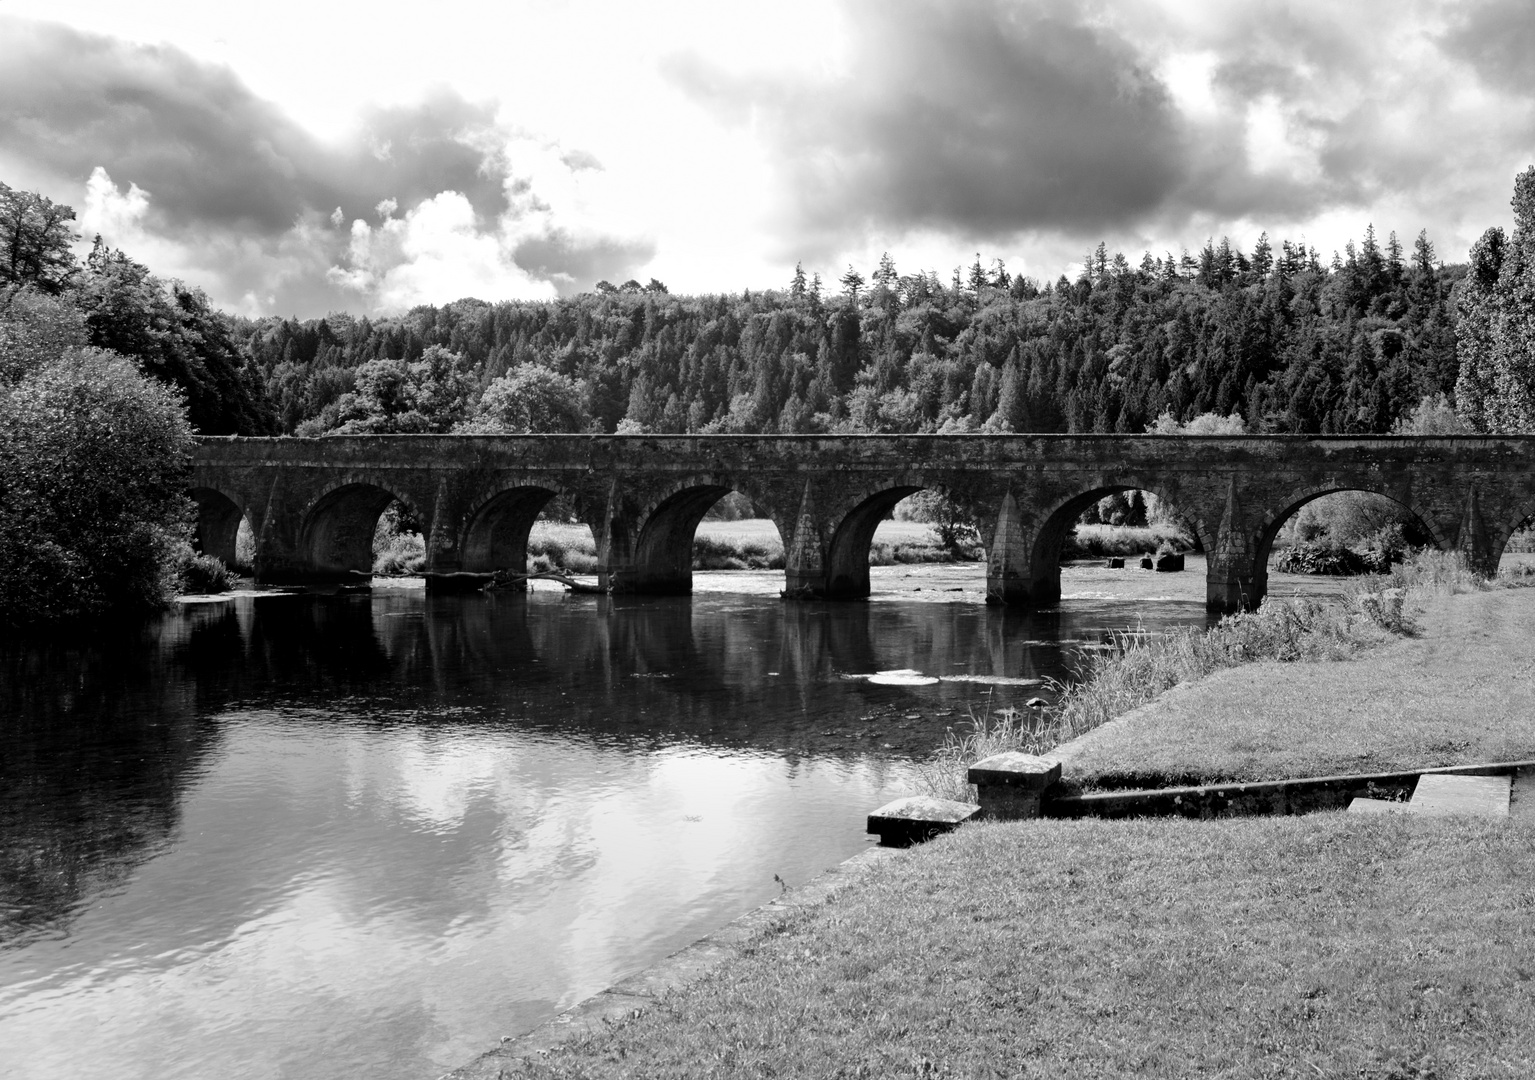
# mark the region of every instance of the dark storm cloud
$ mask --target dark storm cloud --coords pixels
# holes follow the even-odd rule
[[[1387,26],[1409,44],[1424,40],[1427,14],[1380,1],[1364,12],[1297,5],[1207,3],[1208,13],[1169,23],[1154,6],[1105,6],[1093,0],[844,0],[850,50],[843,68],[828,77],[736,76],[724,63],[689,55],[672,61],[669,74],[684,90],[727,122],[758,130],[772,146],[791,202],[785,248],[815,256],[874,234],[928,229],[983,241],[1030,233],[1068,238],[1180,233],[1242,221],[1303,222],[1330,211],[1365,207],[1389,193],[1429,205],[1462,200],[1470,165],[1527,134],[1516,112],[1468,125],[1440,63],[1418,57],[1431,70],[1416,79],[1362,27]],[[1481,0],[1459,15],[1442,47],[1471,60],[1484,79],[1527,99],[1535,89],[1535,6],[1527,0]],[[1182,86],[1187,73],[1194,97],[1175,96],[1163,78]]]
[[[1110,31],[1073,21],[1065,7],[889,1],[853,7],[854,55],[846,74],[828,83],[805,85],[739,80],[698,59],[675,60],[671,74],[694,96],[739,119],[751,116],[771,131],[793,185],[801,218],[808,232],[843,232],[874,224],[991,233],[1037,228],[1089,229],[1131,221],[1163,204],[1184,181],[1184,130],[1165,89],[1128,44]]]
[[[416,106],[372,111],[354,137],[340,147],[321,143],[252,92],[226,68],[200,62],[173,48],[137,45],[57,26],[6,20],[0,40],[0,141],[8,151],[57,174],[82,180],[99,164],[120,184],[134,183],[151,193],[153,211],[161,227],[220,226],[269,237],[286,231],[305,210],[329,212],[339,205],[348,218],[370,213],[380,200],[393,197],[404,207],[448,189],[462,191],[480,213],[491,217],[505,208],[501,175],[474,144],[477,135],[493,127],[493,111],[443,92]]]
[[[1527,0],[1481,0],[1461,8],[1454,26],[1442,39],[1446,51],[1471,63],[1481,77],[1492,86],[1529,98],[1535,95],[1535,6]]]
[[[1360,24],[1391,18],[1408,49],[1421,42],[1440,48],[1453,63],[1448,69],[1425,52],[1405,61],[1382,51],[1382,43],[1339,14],[1267,6],[1245,10],[1227,21],[1227,36],[1210,42],[1219,56],[1212,80],[1227,116],[1237,120],[1252,105],[1278,104],[1294,137],[1313,147],[1317,173],[1300,181],[1229,166],[1190,186],[1208,212],[1231,215],[1273,213],[1300,218],[1334,208],[1362,207],[1387,194],[1434,203],[1460,200],[1488,154],[1519,143],[1531,133],[1515,108],[1498,117],[1497,108],[1488,108],[1469,125],[1454,92],[1455,62],[1468,60],[1487,83],[1528,101],[1535,90],[1535,11],[1526,0],[1491,0],[1452,11],[1452,30],[1436,39],[1421,11],[1402,10],[1384,3],[1365,8]]]
[[[525,240],[514,249],[514,261],[534,277],[553,282],[562,294],[578,291],[604,279],[616,284],[628,279],[655,256],[655,244],[647,242],[630,242],[605,238],[590,242],[578,242],[563,230],[556,229],[546,235]]]
[[[339,284],[331,268],[350,262],[349,232],[330,220],[339,207],[342,223],[360,218],[377,225],[377,206],[389,199],[399,219],[444,192],[460,192],[473,208],[475,233],[499,241],[512,226],[530,233],[517,248],[529,275],[568,290],[618,272],[626,276],[653,254],[653,245],[596,237],[580,241],[547,219],[553,211],[525,177],[512,180],[507,131],[498,124],[494,105],[472,103],[444,89],[415,104],[366,110],[346,139],[322,142],[253,92],[225,67],[202,62],[173,47],[144,46],[60,26],[0,18],[0,155],[34,175],[50,177],[69,187],[82,184],[99,165],[120,191],[135,185],[149,194],[143,229],[196,255],[197,265],[217,267],[218,280],[199,281],[224,303],[253,302],[307,314],[370,302],[351,285]],[[571,171],[601,170],[601,162],[581,149],[563,149],[559,157]],[[417,256],[397,250],[374,270],[385,272]]]

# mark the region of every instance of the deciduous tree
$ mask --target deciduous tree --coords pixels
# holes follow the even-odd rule
[[[78,263],[70,247],[78,237],[71,225],[75,218],[74,208],[56,203],[37,193],[15,190],[0,181],[0,301],[6,300],[21,289],[29,286],[47,294],[58,294],[67,288],[78,271]]]

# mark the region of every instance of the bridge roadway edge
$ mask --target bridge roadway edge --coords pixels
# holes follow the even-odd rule
[[[1208,606],[1225,611],[1256,605],[1266,589],[1266,557],[1276,529],[1307,500],[1335,490],[1377,491],[1410,508],[1440,548],[1461,548],[1480,570],[1495,567],[1509,533],[1535,510],[1535,437],[1018,435],[653,435],[214,437],[200,439],[192,464],[194,493],[200,501],[199,540],[205,550],[230,551],[242,516],[257,534],[257,573],[265,580],[317,580],[367,572],[372,521],[389,499],[400,498],[426,525],[430,572],[490,570],[497,559],[516,561],[517,532],[537,514],[495,512],[518,492],[567,494],[597,538],[601,580],[619,592],[687,592],[691,581],[685,545],[705,503],[698,490],[740,490],[752,497],[784,533],[787,595],[821,599],[867,596],[867,545],[874,517],[888,511],[899,491],[937,488],[976,515],[987,553],[989,599],[1019,605],[1054,603],[1059,597],[1059,545],[1076,512],[1101,493],[1132,488],[1151,490],[1176,507],[1208,555]]]

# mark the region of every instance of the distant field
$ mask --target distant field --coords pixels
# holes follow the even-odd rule
[[[774,523],[768,519],[746,519],[734,521],[703,521],[695,534],[695,569],[741,569],[781,567],[784,557],[782,541]],[[540,520],[534,524],[529,543],[530,564],[541,570],[561,567],[581,573],[595,570],[596,545],[588,526]],[[871,550],[872,565],[948,561],[929,524],[904,521],[884,521],[877,528]]]
[[[781,541],[777,527],[770,519],[745,519],[736,521],[705,521],[700,524],[696,535],[714,540]],[[933,530],[931,525],[919,522],[887,520],[880,523],[874,537],[875,543],[900,544],[926,544],[932,540]]]

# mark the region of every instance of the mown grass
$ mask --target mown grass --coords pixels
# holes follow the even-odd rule
[[[1202,822],[1181,820],[1038,822],[970,826],[870,870],[823,907],[794,913],[715,972],[637,1017],[537,1058],[504,1066],[508,1077],[1093,1077],[1386,1080],[1526,1077],[1535,1072],[1535,897],[1527,871],[1535,854],[1535,829],[1506,822],[1335,814]]]

